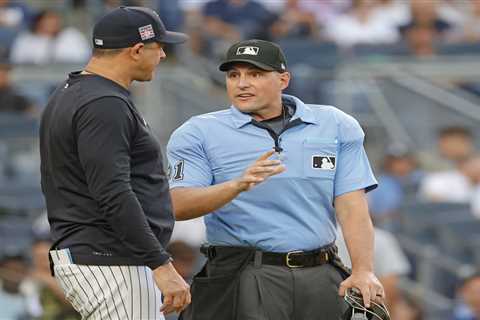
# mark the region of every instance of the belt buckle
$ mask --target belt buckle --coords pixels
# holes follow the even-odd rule
[[[287,267],[292,268],[299,268],[304,267],[304,265],[300,265],[294,264],[291,263],[291,255],[302,253],[305,251],[298,250],[296,251],[291,251],[286,254],[286,263]]]

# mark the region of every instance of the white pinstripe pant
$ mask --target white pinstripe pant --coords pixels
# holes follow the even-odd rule
[[[66,298],[85,320],[141,320],[145,319],[152,320],[163,320],[164,318],[160,311],[161,301],[161,293],[155,284],[151,269],[145,266],[104,266],[82,265],[73,264],[68,249],[49,251],[54,264],[55,277],[65,293]]]

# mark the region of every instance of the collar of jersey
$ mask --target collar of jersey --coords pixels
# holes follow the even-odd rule
[[[310,107],[306,105],[299,99],[293,96],[284,94],[282,96],[282,100],[289,100],[296,105],[296,110],[294,114],[291,119],[291,121],[299,118],[305,123],[318,124],[318,120],[317,120],[313,111]],[[253,118],[248,114],[242,112],[232,105],[230,108],[234,124],[235,124],[238,129],[248,124],[250,124]]]

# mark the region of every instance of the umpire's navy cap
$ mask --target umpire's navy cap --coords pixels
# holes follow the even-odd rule
[[[233,64],[242,62],[251,64],[263,70],[270,71],[277,71],[281,73],[286,71],[287,69],[285,56],[281,48],[275,43],[263,40],[252,39],[250,40],[244,40],[233,45],[228,49],[225,60],[219,66],[220,71],[227,71],[231,68]]]
[[[182,33],[167,31],[163,23],[158,15],[154,10],[144,7],[128,7],[122,6],[111,11],[105,15],[95,24],[93,32],[93,44],[94,48],[113,49],[131,47],[137,43],[158,42],[168,44],[176,44],[185,42],[189,37]]]

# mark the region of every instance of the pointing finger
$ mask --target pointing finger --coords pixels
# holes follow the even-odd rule
[[[267,159],[275,153],[276,152],[272,149],[270,150],[269,150],[261,155],[261,156],[256,159],[256,161],[266,160]]]

